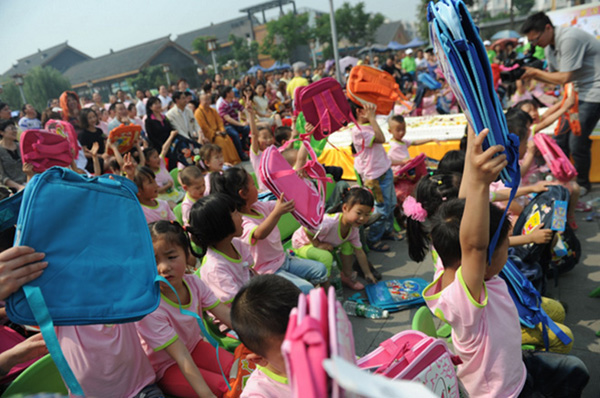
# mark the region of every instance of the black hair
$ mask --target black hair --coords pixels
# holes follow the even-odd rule
[[[6,107],[8,106],[8,104],[4,102],[0,101],[0,110],[1,110]]]
[[[457,197],[459,191],[461,175],[457,173],[442,173],[438,174],[430,175],[421,178],[414,191],[415,200],[420,204],[426,212],[428,218],[432,217],[437,211],[440,206],[446,201]],[[407,238],[409,249],[409,257],[414,261],[419,262],[423,261],[429,248],[430,241],[430,237],[424,224],[408,216],[406,221],[407,231]]]
[[[464,169],[466,155],[464,151],[460,150],[450,150],[443,156],[438,165],[437,173],[445,173],[454,172],[462,174]]]
[[[180,99],[180,97],[184,96],[184,92],[180,91],[175,91],[174,93],[173,91],[172,98],[173,102],[174,102]]]
[[[121,105],[125,106],[123,102],[119,101],[118,101],[114,102],[114,103],[110,105],[109,110],[110,111],[116,111],[116,106],[119,104],[123,104]]]
[[[237,210],[235,204],[229,196],[221,193],[215,193],[206,196],[195,202],[189,214],[189,227],[186,227],[186,231],[190,233],[192,241],[201,248],[205,254],[207,248],[216,244],[236,232],[236,227],[230,214]]]
[[[465,127],[465,132],[460,141],[459,148],[460,151],[466,152],[467,145],[468,139],[468,126]]]
[[[149,97],[146,103],[146,114],[149,119],[150,117],[153,113],[152,109],[151,109],[154,104],[154,103],[158,102],[162,104],[160,99],[158,97],[155,96]]]
[[[360,187],[353,187],[345,190],[342,194],[342,201],[330,210],[329,213],[337,213],[341,212],[344,204],[348,205],[349,208],[352,208],[356,204],[368,206],[371,209],[374,205],[374,198],[372,193],[368,190],[364,188]]]
[[[249,85],[244,86],[242,90],[241,97],[245,99],[246,97],[246,95],[244,94],[247,89],[250,89],[251,91],[250,99],[251,101],[254,97],[255,93],[254,87],[253,89],[252,85],[248,84]]]
[[[158,153],[158,151],[156,148],[152,147],[146,147],[148,148],[144,148],[143,151],[145,158],[148,159],[154,152]]]
[[[522,107],[526,105],[530,105],[537,109],[539,108],[539,103],[532,99],[526,99],[520,101],[510,108],[513,109],[522,109]]]
[[[190,165],[192,166],[187,166],[182,170],[179,173],[179,177],[183,185],[190,185],[193,181],[194,180],[198,178],[203,178],[202,170],[196,166],[194,165]]]
[[[15,122],[11,119],[9,119],[2,121],[0,124],[0,131],[4,131],[7,127],[11,125],[16,126]]]
[[[145,166],[138,166],[136,169],[135,175],[134,176],[133,181],[140,191],[143,187],[144,182],[151,180],[149,181],[151,181],[155,179],[155,174],[149,167]]]
[[[358,115],[358,109],[362,109],[363,108],[362,106],[357,104],[353,101],[349,99],[348,98],[348,103],[350,107],[352,114],[356,120],[358,118],[357,113]]]
[[[180,78],[177,83],[178,84],[182,82],[188,83],[186,79],[184,78]]]
[[[132,101],[127,107],[128,111],[131,111],[132,109],[136,109],[136,103],[135,105]]]
[[[528,127],[533,121],[530,115],[526,112],[518,108],[512,108],[506,113],[507,127],[509,132],[517,135],[521,141],[526,140],[527,136],[529,130]]]
[[[549,17],[543,12],[539,12],[529,16],[524,22],[521,27],[521,33],[525,35],[532,31],[539,32],[539,33],[543,32],[545,28],[548,24],[553,27],[553,25]]]
[[[178,222],[174,221],[159,220],[148,225],[149,227],[151,238],[153,242],[160,237],[166,239],[171,244],[175,244],[183,249],[187,258],[190,252],[190,248],[191,246],[185,230]]]
[[[234,202],[237,210],[240,210],[246,206],[246,201],[240,196],[239,191],[246,189],[250,180],[252,179],[247,171],[241,167],[232,167],[221,173],[211,173],[210,180],[211,192],[227,194]]]
[[[208,93],[212,91],[212,83],[207,83],[202,86],[202,90],[206,93]]]
[[[232,91],[232,87],[230,86],[223,86],[219,89],[219,93],[221,97],[225,98],[230,91]]]
[[[292,130],[290,127],[286,126],[280,126],[275,129],[274,136],[276,146],[280,146],[284,144],[284,141],[287,141],[291,139],[291,136]]]
[[[405,124],[405,120],[403,116],[401,115],[394,115],[389,119],[392,121],[394,121],[400,124]]]
[[[89,108],[85,108],[83,109],[82,109],[79,117],[80,119],[80,125],[82,129],[86,130],[91,127],[88,122],[88,116],[91,112],[92,113],[96,114],[97,119],[98,115],[93,109]]]
[[[291,282],[281,276],[269,274],[254,276],[236,295],[231,306],[231,320],[234,331],[238,334],[240,340],[250,351],[265,357],[270,347],[269,340],[276,338],[283,339],[286,333],[290,311],[298,305],[298,298],[301,293],[300,289]]]
[[[436,214],[431,217],[431,240],[445,268],[448,267],[453,267],[460,263],[461,259],[460,234],[460,227],[465,205],[465,200],[456,198],[441,205]],[[490,243],[499,225],[500,231],[498,242],[502,242],[507,239],[510,231],[511,225],[506,217],[500,227],[500,224],[504,211],[490,202],[489,207],[490,212],[489,217],[489,235]]]

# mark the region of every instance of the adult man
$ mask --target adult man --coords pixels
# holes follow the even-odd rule
[[[24,116],[19,120],[18,124],[19,128],[23,131],[30,129],[40,129],[42,126],[41,121],[37,117],[37,112],[31,104],[25,104],[22,109]]]
[[[544,71],[533,68],[527,68],[522,78],[531,78],[548,84],[563,85],[571,81],[579,95],[579,119],[581,126],[581,136],[576,136],[570,133],[557,137],[557,142],[567,156],[572,155],[578,175],[577,182],[581,187],[581,196],[585,195],[591,188],[589,177],[591,162],[591,141],[589,137],[600,118],[600,42],[593,36],[580,29],[572,27],[555,27],[545,13],[539,12],[528,17],[521,29],[522,33],[526,35],[532,46],[536,45],[544,48],[550,71]]]
[[[386,62],[381,68],[382,70],[388,73],[394,77],[397,81],[401,78],[401,73],[397,68],[395,64],[395,57],[393,56],[388,56],[387,60],[386,58]]]
[[[126,107],[128,107],[131,101],[127,100],[127,97],[124,91],[120,89],[118,89],[116,94],[118,100],[125,104]]]
[[[165,114],[169,108],[170,103],[173,101],[169,94],[168,90],[167,90],[166,86],[162,85],[159,89],[159,93],[158,98],[160,99],[162,108],[162,113]]]
[[[243,152],[239,136],[236,131],[233,137],[229,137],[227,133],[222,119],[216,110],[211,107],[211,94],[200,94],[200,103],[194,114],[197,121],[207,139],[222,148],[224,158],[226,163],[236,164],[243,160],[248,160],[247,155]]]
[[[137,103],[136,106],[137,115],[141,120],[146,114],[146,104],[145,95],[143,90],[138,89],[136,92]]]
[[[109,112],[114,112],[114,117],[112,121],[108,125],[108,130],[109,132],[118,127],[122,124],[127,125],[133,122],[129,118],[128,110],[124,103],[118,101],[110,105]]]
[[[302,65],[295,65],[293,69],[294,76],[287,84],[287,92],[289,96],[293,99],[296,88],[306,86],[309,84],[307,79],[303,76],[305,67]]]
[[[413,54],[413,50],[412,49],[408,49],[405,53],[405,57],[403,58],[401,62],[402,68],[404,71],[412,76],[414,76],[416,69],[417,68],[415,58],[411,55]]]
[[[189,84],[186,79],[182,78],[177,83],[179,92],[180,91],[190,93],[192,98],[191,101],[196,101],[199,99],[198,98],[194,92],[189,88]]]
[[[234,142],[241,140],[242,147],[247,146],[248,137],[250,132],[250,128],[246,122],[241,122],[238,114],[244,110],[243,106],[236,100],[231,86],[224,86],[221,90],[221,95],[222,101],[218,102],[217,106],[219,115],[223,118],[227,134],[231,137]]]
[[[92,101],[97,105],[99,109],[106,109],[107,107],[103,102],[101,94],[99,92],[95,91],[92,95]],[[55,107],[52,105],[51,103],[51,107]]]
[[[187,95],[183,92],[179,91],[175,91],[173,94],[172,99],[175,104],[167,113],[166,116],[171,124],[178,132],[182,136],[191,140],[197,141],[201,144],[208,142],[196,120],[192,111],[187,107],[188,101]]]

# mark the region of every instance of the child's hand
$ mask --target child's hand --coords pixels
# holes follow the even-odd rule
[[[365,109],[366,114],[366,118],[370,121],[375,120],[376,112],[376,105],[369,103],[363,106],[364,111]]]
[[[33,165],[29,163],[24,163],[22,167],[22,170],[25,174],[27,176],[30,178],[34,176],[35,174],[35,173],[33,169]]]
[[[288,213],[294,210],[294,206],[295,206],[294,200],[289,201],[285,202],[284,199],[284,195],[281,195],[281,196],[277,201],[276,205],[273,211],[274,212],[278,215],[280,216],[286,213]]]
[[[91,148],[90,152],[92,156],[92,157],[96,157],[98,153],[99,149],[99,144],[98,142],[94,142]]]
[[[330,251],[330,252],[333,251],[334,247],[330,244],[325,242],[319,242],[315,245],[314,246],[316,247],[323,250]]]
[[[533,243],[540,244],[544,244],[549,243],[552,239],[553,235],[553,231],[550,229],[542,229],[544,224],[542,223],[535,227],[529,234],[530,238],[531,238]]]
[[[314,130],[314,126],[308,122],[305,125],[305,131],[308,135],[309,134]]]
[[[527,152],[531,153],[532,154],[536,154],[537,152],[537,147],[535,144],[534,140],[529,140],[527,144]]]
[[[534,193],[540,193],[548,191],[548,186],[557,184],[556,182],[542,181],[538,181],[538,182],[531,186],[531,192]]]
[[[373,272],[367,272],[369,273],[365,274],[365,278],[370,284],[374,284],[377,283],[377,280],[372,273]]]
[[[482,147],[484,141],[489,132],[489,129],[485,129],[476,136],[472,130],[469,130],[469,144],[471,148],[470,155],[466,160],[471,170],[472,178],[476,181],[487,187],[496,180],[500,172],[507,164],[506,155],[499,152],[504,151],[504,147],[500,145],[493,146],[484,151]]]
[[[124,164],[123,162],[122,171],[129,177],[127,178],[132,178],[135,173],[135,168],[136,168],[133,162],[131,153],[127,153],[123,158]]]

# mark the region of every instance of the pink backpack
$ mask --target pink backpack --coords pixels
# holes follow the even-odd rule
[[[534,142],[544,158],[554,177],[563,182],[567,182],[571,180],[577,175],[577,171],[573,165],[562,150],[557,144],[554,139],[547,135],[542,133],[539,133],[534,136]]]
[[[315,129],[310,133],[318,140],[324,139],[332,133],[337,131],[351,122],[357,123],[352,114],[347,100],[342,87],[334,78],[328,77],[319,80],[307,86],[298,88],[295,93],[294,104],[295,109],[302,112],[307,122],[313,125]]]
[[[393,379],[399,379],[419,381],[434,392],[437,396],[445,398],[459,398],[459,385],[454,366],[463,362],[458,357],[453,356],[443,340],[430,337],[419,331],[408,330],[399,333],[381,343],[377,349],[358,360],[358,366]]]
[[[281,347],[287,370],[289,383],[294,397],[311,398],[329,397],[338,398],[344,395],[339,385],[328,377],[322,365],[323,360],[337,355],[354,364],[355,362],[354,340],[352,333],[352,326],[340,303],[336,300],[335,289],[330,286],[327,297],[323,288],[310,290],[309,295],[299,295],[298,307],[293,309],[290,315],[285,339]]]
[[[79,154],[80,148],[78,141],[78,137],[76,132],[74,128],[71,123],[64,121],[60,120],[50,119],[45,123],[44,129],[66,137],[69,141],[72,150],[74,155],[74,159],[77,159]]]
[[[302,225],[313,230],[317,229],[322,222],[325,210],[325,183],[330,181],[322,165],[316,161],[317,157],[312,148],[305,141],[301,141],[309,152],[311,159],[307,161],[303,169],[311,179],[316,180],[317,187],[310,181],[302,179],[281,154],[293,141],[291,140],[279,149],[273,145],[267,148],[262,155],[258,171],[259,177],[266,187],[278,198],[284,195],[285,200],[295,200],[295,210],[291,213]]]
[[[71,145],[66,135],[62,135],[47,130],[31,129],[23,132],[20,141],[20,149],[23,163],[28,163],[32,165],[35,172],[40,173],[45,171],[51,167],[55,166],[68,167],[72,162],[74,158],[72,151]]]
[[[427,174],[427,168],[425,162],[427,156],[423,153],[422,153],[412,159],[394,173],[397,176],[402,176],[402,177],[413,181],[418,180]]]

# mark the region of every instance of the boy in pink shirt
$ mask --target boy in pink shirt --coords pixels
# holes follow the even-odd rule
[[[457,368],[457,373],[471,397],[518,397],[551,392],[550,396],[578,397],[589,378],[584,364],[576,358],[552,353],[525,352],[521,351],[521,334],[517,309],[511,299],[505,282],[497,276],[506,262],[508,254],[508,234],[511,226],[506,220],[502,223],[502,211],[489,203],[489,186],[507,164],[505,155],[500,155],[501,146],[493,146],[484,152],[481,147],[488,130],[483,131],[476,137],[470,129],[463,181],[469,182],[461,185],[461,196],[466,196],[466,201],[455,199],[444,203],[432,219],[431,234],[432,242],[444,265],[444,271],[422,292],[427,304],[434,314],[452,326],[452,337],[454,349],[464,363]],[[488,248],[491,236],[499,227],[500,232],[497,244],[488,264]]]
[[[257,364],[256,369],[251,375],[242,393],[240,398],[292,398],[292,393],[288,383],[285,363],[281,351],[281,345],[285,336],[290,312],[297,304],[300,291],[296,286],[289,281],[277,275],[262,275],[254,277],[236,296],[231,306],[231,318],[233,327],[242,342],[252,353],[246,357]]]
[[[184,226],[189,225],[189,215],[192,207],[195,202],[204,196],[204,193],[206,188],[205,179],[203,178],[202,171],[196,166],[192,165],[184,168],[179,174],[182,186],[186,193],[182,202],[181,208],[182,220]]]
[[[386,140],[384,135],[376,120],[375,113],[375,106],[371,104],[366,105],[362,108],[350,101],[349,102],[353,113],[359,124],[351,129],[353,145],[356,151],[354,166],[363,181],[364,186],[369,188],[373,193],[375,200],[375,211],[382,214],[381,218],[370,226],[367,238],[367,244],[371,250],[383,252],[389,251],[391,247],[380,241],[385,238],[395,240],[400,239],[393,230],[394,217],[393,212],[397,202],[393,182],[392,164],[383,147]]]

